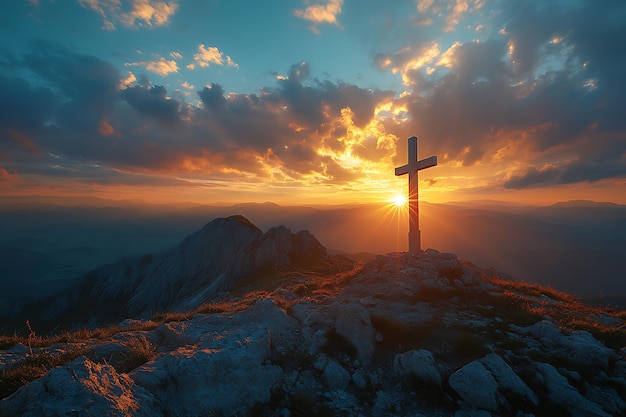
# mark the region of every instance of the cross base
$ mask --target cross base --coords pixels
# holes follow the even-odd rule
[[[416,254],[421,252],[421,231],[419,230],[412,230],[408,233],[409,243],[409,253],[412,254]]]

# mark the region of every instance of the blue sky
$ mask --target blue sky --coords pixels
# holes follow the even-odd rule
[[[215,201],[348,202],[387,198],[390,193],[403,192],[406,184],[393,176],[393,167],[406,162],[406,137],[419,135],[421,157],[437,154],[440,166],[421,173],[421,195],[433,201],[493,198],[542,203],[581,198],[626,202],[626,125],[623,81],[626,4],[622,1],[584,1],[394,0],[382,2],[349,0],[287,1],[30,0],[5,4],[0,19],[0,111],[0,193],[6,195],[46,194],[102,196],[112,198],[138,197],[154,201]]]

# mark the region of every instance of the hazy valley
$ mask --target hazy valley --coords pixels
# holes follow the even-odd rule
[[[406,215],[387,204],[332,207],[284,207],[270,203],[221,206],[197,205],[147,205],[141,202],[92,199],[83,200],[55,199],[34,204],[3,198],[0,214],[0,268],[2,285],[9,290],[0,295],[0,304],[6,308],[18,297],[49,294],[63,287],[80,275],[101,265],[134,255],[153,254],[170,248],[214,218],[242,214],[264,231],[281,224],[293,230],[308,230],[333,253],[342,253],[357,259],[367,259],[377,254],[406,250]],[[515,278],[537,283],[580,296],[621,296],[626,294],[626,264],[622,261],[626,250],[626,207],[607,203],[571,202],[545,207],[518,206],[495,201],[459,204],[420,204],[423,247],[454,253],[483,267],[492,267]]]

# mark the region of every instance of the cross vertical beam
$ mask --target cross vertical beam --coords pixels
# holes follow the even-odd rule
[[[419,212],[418,189],[418,171],[424,169],[437,165],[437,157],[433,156],[418,161],[418,141],[417,137],[413,136],[408,139],[408,164],[395,168],[395,175],[398,176],[408,174],[409,178],[409,247],[409,253],[417,253],[421,251],[421,233],[419,227]]]

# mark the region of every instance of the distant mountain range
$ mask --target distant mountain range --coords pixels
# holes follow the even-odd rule
[[[326,246],[330,253],[340,253],[360,259],[369,259],[377,254],[407,250],[407,215],[386,204],[305,207],[258,203],[216,206],[183,204],[175,205],[145,205],[138,201],[118,201],[93,199],[67,201],[61,198],[51,198],[39,204],[0,197],[0,244],[6,250],[0,258],[0,281],[13,289],[10,297],[0,293],[0,312],[20,295],[42,295],[69,284],[78,276],[105,263],[114,262],[120,258],[164,251],[214,218],[242,214],[264,231],[280,223],[293,230],[308,230]],[[516,278],[547,285],[579,296],[626,295],[626,264],[622,261],[626,248],[626,206],[585,201],[572,201],[544,207],[534,207],[490,201],[437,204],[422,203],[420,209],[423,246],[454,253],[485,267],[493,267]],[[47,267],[33,267],[32,257],[43,260],[36,263]],[[25,256],[11,256],[19,252]]]

